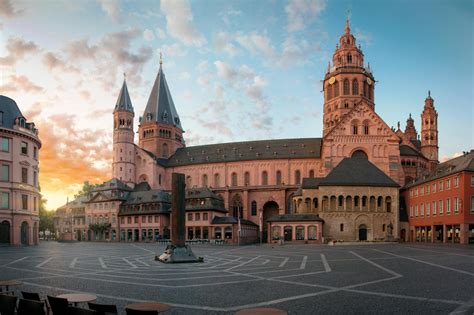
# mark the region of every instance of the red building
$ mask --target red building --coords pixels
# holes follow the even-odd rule
[[[406,202],[406,207],[409,217],[410,234],[409,240],[419,242],[428,242],[459,243],[463,244],[474,243],[474,149],[469,152],[466,152],[461,156],[439,164],[434,171],[412,183],[405,186],[401,192]]]

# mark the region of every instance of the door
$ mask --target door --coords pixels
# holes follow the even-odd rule
[[[365,225],[361,225],[359,228],[359,241],[366,241],[367,239],[367,229]]]
[[[7,221],[3,221],[0,225],[0,244],[10,244],[10,223]]]

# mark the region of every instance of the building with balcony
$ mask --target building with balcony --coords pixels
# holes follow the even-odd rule
[[[34,122],[30,122],[21,112],[15,101],[0,94],[0,243],[14,245],[38,245],[39,217],[39,209],[40,197],[38,180],[39,174],[39,151],[41,147],[41,142],[38,135],[38,130],[35,126]]]

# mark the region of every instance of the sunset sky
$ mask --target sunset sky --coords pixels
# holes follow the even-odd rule
[[[473,0],[440,1],[434,0],[403,1],[245,0],[228,1],[206,0],[199,1],[167,0],[155,1],[69,0],[0,0],[0,93],[15,99],[24,115],[38,126],[43,146],[40,152],[40,184],[49,209],[55,209],[72,197],[86,179],[96,184],[111,177],[112,113],[125,72],[137,122],[143,111],[159,65],[159,51],[163,52],[165,74],[184,129],[187,145],[272,138],[320,137],[322,132],[322,103],[321,82],[349,12],[351,28],[361,46],[378,82],[375,91],[376,110],[391,127],[400,121],[403,129],[410,112],[418,128],[425,97],[430,89],[439,115],[440,158],[444,159],[474,148],[473,121]]]

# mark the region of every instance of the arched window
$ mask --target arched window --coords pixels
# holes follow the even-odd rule
[[[187,176],[186,179],[186,184],[187,188],[191,188],[192,186],[192,180],[191,176]]]
[[[262,185],[268,185],[268,175],[267,171],[263,171],[262,174]]]
[[[350,54],[348,54],[347,59],[348,63],[352,63],[352,55]]]
[[[282,183],[282,175],[280,170],[279,169],[276,173],[276,185],[281,185]]]
[[[339,82],[336,81],[333,85],[334,93],[333,92],[334,97],[338,97],[339,95]]]
[[[373,91],[372,86],[368,86],[368,98],[371,100],[373,100]]]
[[[357,135],[358,133],[358,122],[357,120],[353,120],[351,126],[352,124],[352,133],[353,135]]]
[[[207,187],[208,185],[208,177],[205,173],[202,177],[202,185],[203,187]]]
[[[251,204],[251,214],[252,216],[256,216],[257,214],[257,203],[256,201],[252,201]]]
[[[309,172],[309,176],[310,178],[314,178],[315,175],[314,170],[310,170]]]
[[[363,129],[364,135],[368,135],[369,133],[369,123],[368,121],[364,121],[363,125]]]
[[[220,176],[217,172],[215,175],[214,173],[214,187],[220,187]]]
[[[345,79],[343,83],[343,94],[345,95],[349,95],[350,93],[350,84],[348,79]]]
[[[237,175],[235,172],[231,174],[231,186],[237,186],[238,182],[237,184],[238,181],[237,180]]]
[[[295,170],[295,184],[300,184],[301,180],[301,173],[298,169],[296,172]]]
[[[167,158],[168,156],[168,145],[165,143],[163,143],[162,148],[162,157]]]
[[[359,94],[358,87],[358,82],[355,78],[352,83],[352,95],[357,95]]]
[[[363,91],[363,96],[366,97],[367,97],[368,93],[367,94],[367,89],[368,83],[367,85],[366,81],[363,81],[363,89],[362,93]]]
[[[327,89],[327,98],[329,101],[332,97],[332,88],[329,84],[326,89]]]
[[[244,175],[244,185],[250,185],[250,174],[249,172],[245,172]]]
[[[239,195],[234,196],[232,203],[233,215],[233,216],[237,218],[237,217],[242,218],[243,214],[243,210],[242,201]]]

